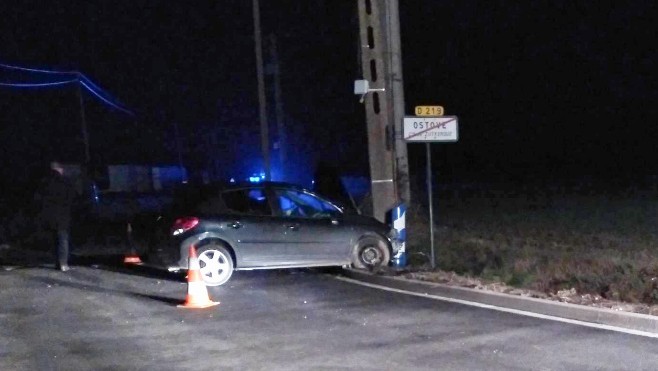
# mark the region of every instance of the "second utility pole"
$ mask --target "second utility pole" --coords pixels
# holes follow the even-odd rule
[[[262,46],[261,28],[260,19],[259,0],[253,0],[254,37],[255,41],[255,47],[258,87],[259,109],[260,132],[261,140],[261,146],[263,158],[263,163],[265,175],[265,180],[271,180],[271,175],[269,149],[269,128],[267,119],[266,102],[264,80]]]
[[[90,163],[90,153],[89,138],[86,119],[84,101],[82,93],[82,82],[81,77],[78,73],[77,95],[79,100],[81,121],[81,129],[84,148],[84,156],[85,163],[88,167]]]

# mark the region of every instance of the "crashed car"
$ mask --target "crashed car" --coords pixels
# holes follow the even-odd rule
[[[190,246],[194,246],[197,254],[202,278],[208,286],[222,285],[230,279],[234,271],[241,270],[344,266],[373,270],[386,266],[400,248],[395,230],[373,218],[356,214],[323,197],[301,187],[284,183],[264,182],[259,184],[229,185],[217,184],[186,187],[176,194],[169,213],[157,216],[154,226],[142,223],[140,229],[152,232],[148,239],[142,239],[147,246],[144,260],[148,264],[166,268],[172,271],[187,269]]]

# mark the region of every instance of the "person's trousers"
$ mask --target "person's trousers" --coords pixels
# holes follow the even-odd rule
[[[68,230],[64,229],[58,229],[57,232],[57,267],[68,266],[69,256],[69,234]]]

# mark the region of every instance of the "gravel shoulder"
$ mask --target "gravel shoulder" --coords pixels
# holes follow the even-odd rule
[[[606,299],[598,295],[578,293],[574,288],[566,290],[561,290],[554,293],[546,293],[534,290],[512,287],[500,282],[488,282],[478,278],[459,275],[453,272],[449,272],[438,270],[407,270],[400,272],[396,272],[389,270],[385,274],[407,279],[428,282],[438,283],[450,286],[467,288],[500,293],[518,296],[535,298],[566,303],[613,310],[658,316],[658,305],[650,305],[638,303],[630,303]]]

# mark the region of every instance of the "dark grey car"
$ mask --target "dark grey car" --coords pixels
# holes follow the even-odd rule
[[[394,229],[372,218],[349,213],[334,203],[312,192],[297,186],[281,183],[266,182],[257,184],[224,186],[220,185],[209,185],[198,187],[189,187],[177,195],[171,214],[160,218],[153,237],[148,243],[147,262],[174,270],[187,269],[189,249],[192,244],[196,248],[203,278],[207,285],[220,285],[228,281],[234,270],[340,266],[352,266],[365,269],[375,269],[387,265],[399,248]]]

